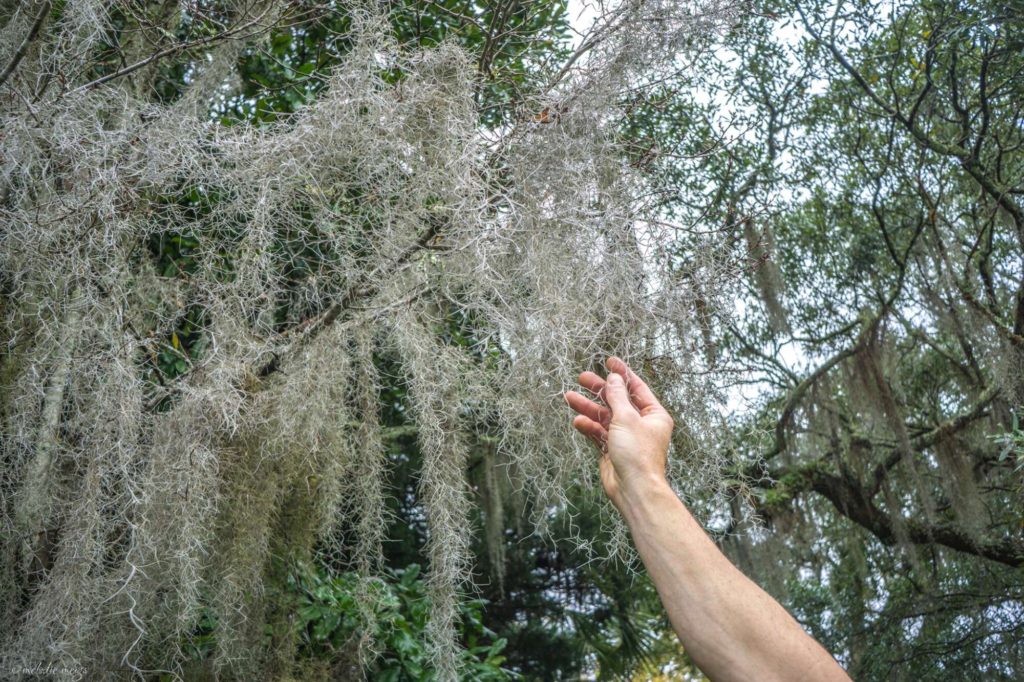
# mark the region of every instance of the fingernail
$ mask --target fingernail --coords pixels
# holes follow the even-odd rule
[[[621,383],[622,379],[620,375],[616,373],[611,373],[608,378],[608,383],[611,384],[617,385]]]

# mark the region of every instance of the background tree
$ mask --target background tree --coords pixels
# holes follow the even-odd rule
[[[721,368],[734,404],[732,448],[744,465],[734,473],[717,527],[739,563],[783,599],[820,641],[843,658],[855,679],[1010,679],[1020,676],[1023,617],[1019,568],[1024,560],[1018,450],[1021,405],[1024,235],[1019,197],[1023,192],[1021,39],[1024,17],[1012,2],[917,2],[763,3],[721,50],[665,88],[665,96],[638,102],[630,130],[653,141],[649,170],[667,190],[685,197],[665,204],[675,212],[710,194],[716,199],[708,218],[751,266],[736,315],[706,327],[705,354]],[[699,176],[676,160],[703,158]],[[717,145],[723,153],[700,156]]]

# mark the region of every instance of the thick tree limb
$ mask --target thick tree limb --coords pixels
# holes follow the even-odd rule
[[[33,455],[28,464],[22,491],[16,512],[20,530],[26,538],[27,555],[36,565],[39,570],[49,569],[49,545],[53,539],[47,528],[52,506],[52,474],[54,461],[61,447],[60,430],[66,388],[72,366],[74,351],[82,328],[81,311],[82,294],[77,288],[71,298],[63,318],[60,322],[60,342],[43,398],[42,411]]]
[[[831,453],[820,458],[814,464],[769,471],[762,466],[753,474],[773,480],[801,481],[792,492],[816,492],[830,501],[838,512],[869,531],[885,544],[893,544],[897,539],[895,531],[898,522],[889,514],[876,506],[873,501],[886,474],[904,458],[902,448],[896,447],[873,471],[866,486],[846,469],[837,475],[829,472],[821,465],[838,457]],[[980,538],[953,523],[928,523],[911,519],[903,521],[907,536],[914,544],[937,544],[1012,566],[1024,566],[1024,541],[1008,538]],[[1000,394],[997,386],[991,386],[983,392],[968,410],[937,425],[932,429],[911,438],[911,444],[915,451],[920,452],[965,429],[987,414],[986,407]]]
[[[895,528],[897,521],[874,505],[868,492],[850,476],[837,476],[815,469],[809,476],[810,489],[828,499],[841,514],[868,530],[885,544],[895,544],[897,537]],[[952,523],[927,523],[912,519],[904,520],[907,538],[914,544],[939,544],[964,553],[971,554],[1014,567],[1024,566],[1024,543],[1016,539],[979,537]]]

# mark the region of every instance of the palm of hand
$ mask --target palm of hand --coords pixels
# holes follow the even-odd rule
[[[629,489],[642,479],[664,479],[667,463],[667,452],[672,429],[672,419],[660,406],[658,411],[649,413],[633,423],[620,424],[613,418],[608,429],[607,446],[600,459],[600,473],[603,486],[609,497],[617,503],[624,489]]]

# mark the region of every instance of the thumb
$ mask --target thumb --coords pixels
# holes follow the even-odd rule
[[[608,375],[606,383],[604,400],[612,412],[612,416],[613,420],[624,418],[631,414],[636,414],[636,410],[631,403],[629,398],[624,380],[620,374],[616,373],[612,373]]]

